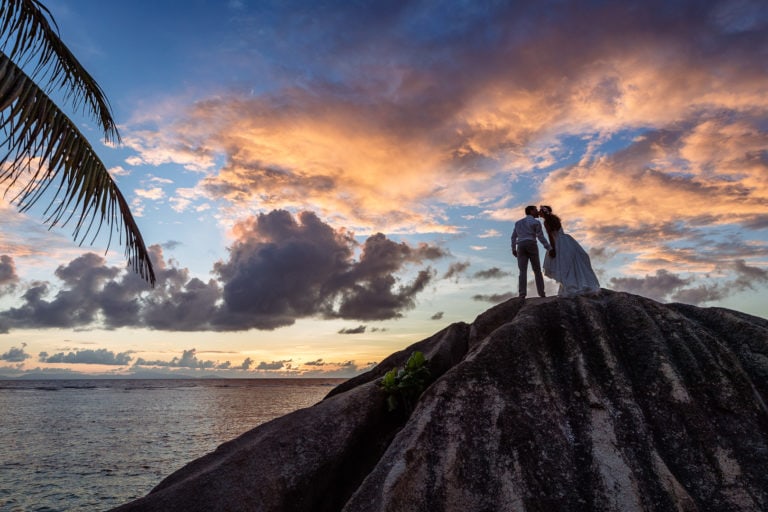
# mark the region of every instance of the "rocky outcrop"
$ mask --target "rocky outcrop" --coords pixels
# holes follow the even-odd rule
[[[728,310],[659,303],[633,295],[604,291],[593,297],[511,300],[480,315],[471,325],[458,323],[388,358],[368,373],[344,383],[320,403],[262,425],[169,476],[147,496],[116,509],[123,511],[462,511],[765,511],[768,507],[768,320]],[[377,381],[389,368],[402,365],[415,349],[425,353],[434,379],[413,410],[389,412]]]

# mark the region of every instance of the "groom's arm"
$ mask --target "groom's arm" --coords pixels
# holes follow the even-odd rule
[[[515,227],[512,234],[511,239],[511,245],[512,253],[514,257],[517,257],[516,245],[517,241],[518,235],[516,227]]]
[[[539,241],[540,241],[547,251],[550,251],[552,248],[549,243],[544,236],[542,228],[540,224],[537,222],[533,226],[534,232]]]

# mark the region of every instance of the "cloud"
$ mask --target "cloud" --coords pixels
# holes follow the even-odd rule
[[[365,332],[366,330],[366,326],[364,325],[360,325],[360,326],[353,328],[344,328],[338,331],[339,334],[361,334]]]
[[[657,300],[663,300],[669,295],[681,289],[692,282],[692,278],[683,278],[664,269],[658,269],[654,275],[647,275],[642,278],[629,277],[613,278],[610,281],[614,290],[627,292],[640,295]]]
[[[122,138],[126,147],[140,148],[141,150],[138,156],[132,156],[126,159],[126,163],[132,166],[138,166],[147,164],[157,166],[168,163],[181,164],[185,169],[193,171],[201,171],[211,168],[214,162],[211,154],[196,148],[190,148],[173,141],[173,137],[165,137],[151,130],[133,130]],[[160,106],[165,110],[170,106]]]
[[[238,239],[231,249],[229,261],[217,264],[216,271],[224,285],[222,321],[249,327],[269,329],[292,323],[295,318],[314,315],[361,320],[377,320],[400,317],[403,310],[413,307],[415,297],[432,280],[433,272],[429,269],[420,269],[410,283],[399,284],[396,274],[406,266],[444,257],[447,253],[439,247],[422,244],[415,247],[392,241],[382,234],[371,235],[361,244],[359,260],[353,260],[353,253],[358,247],[351,234],[343,230],[335,230],[323,222],[313,213],[303,212],[296,219],[286,211],[274,211],[269,214],[262,214],[238,225],[235,231]]]
[[[181,357],[173,357],[170,361],[156,360],[146,360],[142,358],[138,358],[134,364],[135,367],[160,367],[177,368],[200,369],[214,369],[222,366],[211,360],[199,360],[196,355],[196,348],[187,350],[183,350]],[[228,362],[222,367],[227,368],[230,366]]]
[[[429,318],[432,320],[440,320],[443,318],[444,314],[445,313],[441,311],[434,314]]]
[[[652,271],[658,268],[657,258],[665,258],[669,269],[707,272],[735,255],[710,250],[713,235],[720,234],[739,244],[754,232],[745,228],[760,222],[764,215],[764,204],[768,197],[768,186],[762,178],[768,170],[768,159],[759,156],[768,142],[768,133],[760,129],[757,120],[744,119],[734,122],[713,113],[701,115],[696,119],[672,129],[651,130],[617,153],[554,172],[543,181],[542,190],[559,199],[554,209],[563,219],[566,230],[577,230],[580,238],[589,244],[595,244],[598,251],[608,246],[613,251],[639,254],[633,271]],[[749,256],[766,249],[765,241],[754,240]]]
[[[181,213],[191,208],[192,208],[196,211],[203,211],[210,208],[210,205],[204,202],[202,204],[198,202],[199,198],[205,200],[205,196],[200,191],[193,188],[177,188],[175,192],[176,195],[170,198],[169,201],[174,211]]]
[[[313,52],[314,62],[301,61],[316,72],[317,79],[260,96],[220,97],[195,104],[175,126],[162,128],[173,136],[174,147],[204,154],[216,148],[225,156],[226,164],[200,184],[212,197],[223,198],[241,207],[258,204],[309,209],[343,218],[350,225],[372,229],[421,231],[453,228],[439,221],[440,204],[477,206],[501,197],[510,168],[517,174],[550,167],[564,156],[563,139],[583,135],[604,142],[628,129],[665,129],[702,112],[744,111],[765,107],[764,72],[753,65],[755,42],[766,38],[757,28],[736,36],[711,25],[716,3],[703,3],[695,14],[683,5],[625,2],[620,5],[565,3],[556,16],[537,6],[453,6],[464,18],[460,24],[413,5],[381,20],[370,19],[373,9],[357,9],[341,17],[360,27],[361,18],[369,23],[365,31],[344,31],[345,38],[313,43],[334,49],[326,54],[348,58],[328,61]],[[317,13],[317,22],[326,36],[334,31],[328,25],[343,21]],[[439,23],[448,23],[450,31],[433,30]],[[284,19],[286,32],[300,29]],[[325,71],[335,77],[332,84],[325,80]],[[311,37],[302,25],[300,39]],[[699,41],[698,51],[691,51],[691,41]],[[344,151],[337,151],[338,141],[344,141]],[[416,26],[424,29],[414,41]],[[370,50],[379,44],[385,54]],[[348,59],[355,66],[339,64]],[[134,146],[144,153],[144,144]]]
[[[657,271],[706,273],[726,266],[728,259],[708,250],[712,229],[764,252],[767,244],[755,231],[767,228],[768,183],[766,70],[758,65],[768,38],[765,10],[760,2],[652,2],[565,2],[552,9],[537,3],[456,3],[443,13],[414,2],[386,10],[367,4],[332,14],[306,6],[314,21],[311,27],[291,15],[278,13],[252,31],[262,49],[281,63],[279,77],[266,92],[219,95],[176,110],[179,114],[155,129],[131,129],[124,141],[138,153],[137,161],[154,165],[172,162],[202,173],[199,184],[170,200],[179,211],[213,200],[228,203],[227,219],[279,208],[316,211],[331,224],[366,233],[462,232],[447,213],[456,206],[477,208],[489,219],[508,220],[520,214],[517,181],[528,179],[563,218],[566,230],[574,234],[601,263],[610,263],[612,253],[635,256],[619,271],[629,276],[650,275]],[[490,229],[477,236],[500,236]]]
[[[114,166],[108,170],[109,174],[114,178],[116,178],[122,176],[126,176],[131,174],[131,171],[125,169],[121,166]]]
[[[237,220],[229,255],[214,267],[213,279],[202,280],[163,258],[162,247],[151,248],[159,282],[154,290],[93,254],[71,261],[52,282],[19,283],[10,257],[0,258],[0,294],[24,290],[19,304],[0,312],[2,329],[49,327],[144,327],[168,331],[274,329],[311,316],[367,321],[401,317],[436,278],[430,262],[446,255],[440,248],[399,243],[382,233],[464,232],[451,218],[454,211],[476,210],[488,219],[505,220],[519,216],[524,183],[533,183],[540,197],[553,205],[568,231],[584,245],[596,263],[613,267],[612,286],[658,298],[704,301],[764,285],[768,189],[766,68],[759,65],[768,37],[765,10],[759,2],[560,2],[554,10],[537,3],[459,3],[440,13],[415,2],[383,7],[363,3],[332,15],[310,5],[311,26],[289,13],[276,15],[252,34],[282,66],[270,88],[256,93],[222,94],[185,106],[162,106],[160,126],[127,126],[123,142],[138,153],[128,164],[178,164],[196,174],[197,184],[167,192],[169,205],[182,212],[225,202],[229,210],[215,213],[228,227]],[[166,198],[164,189],[147,182],[136,193],[138,202]],[[505,277],[490,270],[474,273],[479,280]],[[462,273],[461,263],[449,268],[450,277]],[[48,246],[24,242],[26,252]],[[318,51],[296,51],[293,41]],[[501,236],[491,228],[477,237]],[[351,230],[371,236],[358,242]],[[479,295],[492,302],[505,295]]]
[[[50,355],[45,352],[39,353],[39,361],[43,363],[59,363],[82,364],[90,364],[113,365],[119,366],[128,365],[133,358],[129,352],[116,353],[106,349],[84,349],[82,350],[77,350],[66,353],[62,352]]]
[[[164,198],[165,194],[163,190],[159,187],[154,187],[150,189],[135,189],[134,192],[138,197],[146,199],[154,200],[158,200]]]
[[[9,294],[15,291],[17,283],[19,282],[19,278],[17,274],[15,264],[13,258],[7,255],[0,255],[0,296]]]
[[[720,301],[736,292],[755,288],[768,282],[768,271],[759,267],[749,265],[741,258],[723,265],[726,267],[724,275],[728,275],[728,269],[735,274],[732,278],[721,279],[717,282],[709,276],[700,276],[692,275],[687,277],[662,269],[657,270],[655,274],[642,277],[615,277],[610,279],[611,286],[617,290],[642,295],[660,301],[670,300],[697,305],[703,303]],[[707,279],[708,283],[698,283],[703,279]]]
[[[9,362],[14,363],[19,363],[24,361],[32,356],[25,352],[26,343],[22,343],[21,348],[11,347],[8,351],[0,355],[0,360]]]
[[[733,268],[735,271],[737,276],[731,285],[739,290],[750,289],[755,289],[757,285],[768,283],[768,270],[746,264],[745,260],[739,259],[733,263]]]
[[[371,369],[377,363],[367,363],[361,367],[352,360],[337,362],[329,362],[322,359],[318,359],[313,361],[309,361],[303,364],[301,368],[297,370],[300,375],[307,377],[323,376],[324,377],[347,377],[351,375],[355,375]]]
[[[492,238],[499,237],[502,235],[501,234],[498,230],[494,229],[487,229],[482,233],[478,235],[477,234],[478,238]]]
[[[158,282],[153,290],[141,294],[140,302],[135,295],[135,289],[128,285],[133,283],[112,283],[114,290],[110,297],[120,297],[119,304],[126,304],[137,308],[122,310],[131,313],[135,311],[136,315],[126,319],[117,315],[121,309],[111,308],[108,318],[111,326],[120,326],[129,324],[148,327],[152,329],[186,331],[211,329],[210,323],[220,312],[220,301],[223,293],[220,284],[212,278],[205,282],[195,277],[189,277],[189,270],[167,265],[162,258],[162,253],[159,246],[154,246],[153,250],[156,274]]]
[[[181,246],[183,246],[183,242],[175,240],[170,240],[160,245],[165,250],[173,250]]]
[[[714,285],[700,285],[693,287],[681,289],[675,292],[671,297],[672,300],[685,303],[697,305],[702,303],[721,300],[729,293],[716,284]]]
[[[157,278],[156,286],[151,288],[133,273],[107,265],[103,257],[87,253],[58,268],[55,274],[61,283],[33,282],[23,292],[21,305],[0,312],[0,325],[6,328],[83,327],[102,327],[110,329],[128,326],[177,331],[271,329],[291,324],[298,318],[315,316],[356,320],[379,320],[396,318],[415,305],[416,296],[433,280],[434,272],[430,267],[420,268],[424,263],[447,256],[447,252],[438,246],[426,244],[411,245],[391,240],[382,234],[371,235],[362,243],[357,242],[352,233],[342,229],[335,230],[312,213],[304,212],[295,217],[285,211],[272,211],[236,224],[234,231],[236,237],[227,260],[216,262],[213,270],[216,277],[205,282],[189,275],[189,271],[166,262],[159,244],[149,248]],[[405,281],[400,274],[414,273]]]
[[[516,295],[508,291],[507,293],[497,294],[477,294],[472,296],[472,299],[476,301],[495,303],[501,303],[512,298]]]
[[[292,363],[290,359],[288,360],[273,361],[269,363],[262,361],[255,367],[255,370],[259,370],[272,371],[280,370],[287,366],[288,363]]]
[[[52,291],[48,282],[34,282],[28,285],[22,296],[23,306],[0,312],[0,323],[20,327],[71,327],[89,324],[96,321],[97,314],[102,307],[99,301],[104,284],[108,282],[120,272],[118,268],[104,266],[104,258],[89,252],[65,265],[59,266],[54,273],[65,287],[57,292],[52,300],[48,301],[44,298]]]
[[[508,272],[504,271],[497,267],[493,267],[486,270],[482,270],[475,273],[472,277],[479,279],[498,279],[512,275]]]
[[[450,264],[448,269],[444,275],[443,274],[443,279],[450,279],[455,277],[458,281],[459,276],[465,272],[470,265],[469,261],[464,262],[457,262]]]

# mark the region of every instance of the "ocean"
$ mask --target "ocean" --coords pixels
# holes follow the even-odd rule
[[[0,380],[0,512],[103,511],[145,495],[164,478],[187,463],[214,450],[217,446],[267,421],[318,402],[343,379],[248,379],[100,380]]]

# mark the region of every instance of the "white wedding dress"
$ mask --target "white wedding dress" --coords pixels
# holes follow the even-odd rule
[[[588,293],[598,292],[600,288],[598,280],[591,266],[590,259],[587,253],[573,237],[565,233],[561,229],[551,234],[553,240],[551,240],[556,251],[556,256],[553,258],[546,254],[543,264],[543,271],[546,276],[555,280],[559,283],[558,296],[567,297]]]

